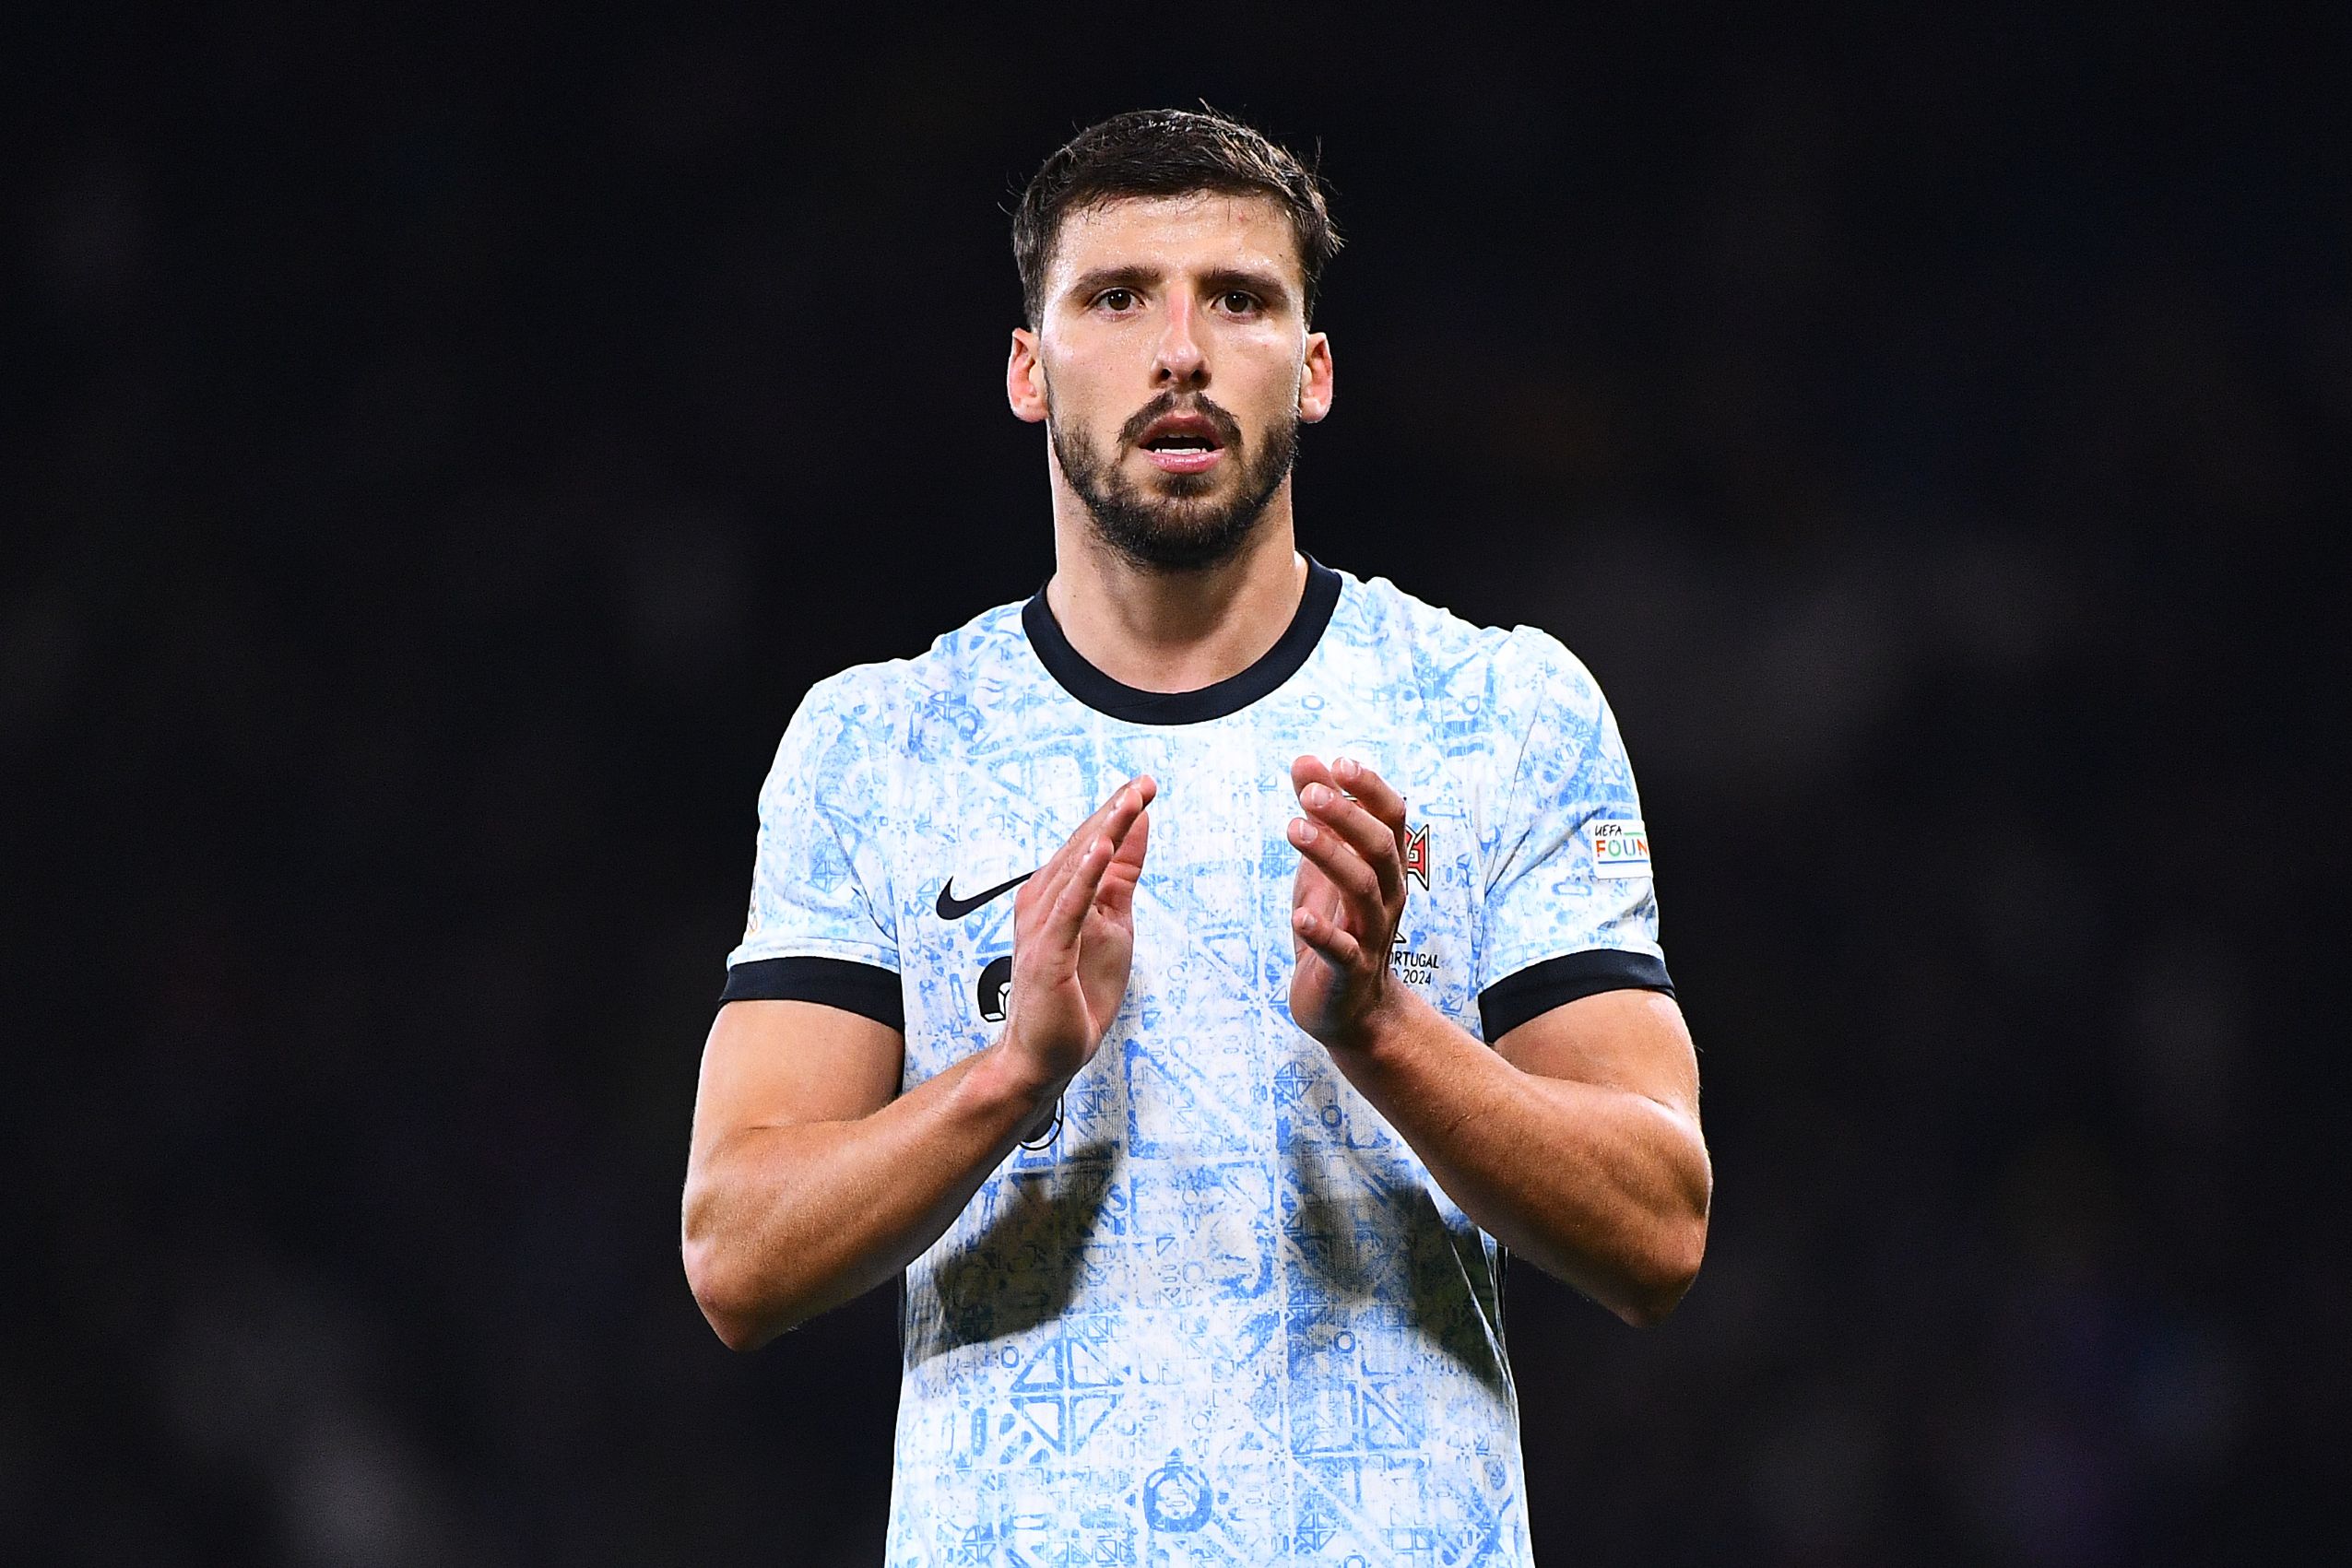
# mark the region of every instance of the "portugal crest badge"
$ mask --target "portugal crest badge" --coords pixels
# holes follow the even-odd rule
[[[1418,829],[1408,829],[1402,843],[1403,867],[1408,875],[1418,881],[1424,890],[1429,889],[1430,860],[1428,841],[1429,828],[1424,825]]]

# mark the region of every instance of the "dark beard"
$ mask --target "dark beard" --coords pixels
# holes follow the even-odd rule
[[[1196,572],[1231,560],[1249,539],[1294,461],[1298,420],[1283,419],[1268,431],[1262,450],[1251,454],[1232,415],[1205,397],[1163,394],[1130,419],[1120,433],[1119,449],[1134,444],[1152,422],[1172,412],[1200,412],[1215,425],[1221,444],[1241,466],[1241,482],[1233,501],[1222,506],[1199,499],[1215,483],[1214,475],[1168,476],[1162,496],[1145,496],[1100,454],[1085,432],[1052,426],[1049,434],[1062,473],[1089,513],[1098,536],[1130,564],[1149,572]]]

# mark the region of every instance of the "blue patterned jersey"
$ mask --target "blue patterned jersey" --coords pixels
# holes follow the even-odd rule
[[[791,722],[763,792],[751,918],[725,996],[813,999],[902,1028],[908,1087],[987,1044],[1002,1018],[1014,919],[1007,884],[1040,865],[1118,784],[1140,772],[1158,780],[1128,993],[1095,1059],[1069,1085],[1053,1135],[1013,1153],[904,1278],[903,1381],[887,1562],[901,1565],[1518,1564],[1530,1561],[1514,1389],[1502,1339],[1499,1245],[1462,1214],[1405,1143],[1290,1018],[1293,758],[1357,757],[1406,796],[1408,896],[1391,964],[1441,1012],[1486,1039],[1570,998],[1620,987],[1668,988],[1636,787],[1612,715],[1588,671],[1548,635],[1476,628],[1402,593],[1311,564],[1306,593],[1283,640],[1247,672],[1197,692],[1155,694],[1122,686],[1084,662],[1062,635],[1042,596],[987,612],[914,659],[857,667],[816,686]]]

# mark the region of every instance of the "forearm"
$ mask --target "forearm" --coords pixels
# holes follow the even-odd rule
[[[1629,1091],[1526,1072],[1402,989],[1362,1046],[1330,1050],[1341,1070],[1403,1137],[1465,1214],[1511,1249],[1582,1291],[1630,1323],[1648,1324],[1664,1317],[1694,1278],[1704,1245],[1711,1176],[1703,1139],[1693,1118],[1674,1106]]]
[[[1038,1123],[1062,1085],[1033,1081],[996,1046],[967,1058],[866,1116],[853,1120],[745,1127],[730,1135],[691,1173],[684,1204],[683,1244],[688,1274],[705,1315],[729,1347],[746,1350],[889,1279],[935,1242],[1021,1138]]]

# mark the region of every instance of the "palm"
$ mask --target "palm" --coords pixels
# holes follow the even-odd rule
[[[1369,767],[1342,756],[1330,768],[1314,757],[1301,757],[1293,763],[1292,779],[1304,815],[1290,824],[1287,837],[1302,855],[1294,877],[1292,918],[1294,955],[1291,998],[1294,1022],[1329,1046],[1360,1042],[1368,1022],[1393,999],[1389,966],[1391,940],[1406,899],[1400,845],[1406,814],[1402,796]]]
[[[1007,1015],[1007,1036],[1048,1076],[1067,1076],[1091,1061],[1123,999],[1130,973],[1133,948],[1133,901],[1148,843],[1148,819],[1142,813],[1156,786],[1141,777],[1090,819],[1017,897],[1012,998]]]
[[[1294,931],[1294,965],[1290,991],[1291,1011],[1299,1027],[1313,1034],[1328,1023],[1341,996],[1345,975]],[[1294,879],[1293,908],[1305,908],[1327,920],[1353,931],[1338,890],[1313,863],[1302,861]]]
[[[1114,914],[1105,909],[1099,899],[1081,932],[1077,976],[1088,1037],[1099,1042],[1122,1002],[1130,975],[1134,942],[1131,906]]]
[[[1091,1059],[1123,999],[1130,973],[1133,946],[1131,913],[1117,916],[1102,909],[1099,900],[1081,926],[1076,965],[1039,988],[1034,999],[1016,996],[1016,1006],[1026,1010],[1022,1027],[1034,1029],[1039,1037],[1083,1043],[1080,1064]]]

